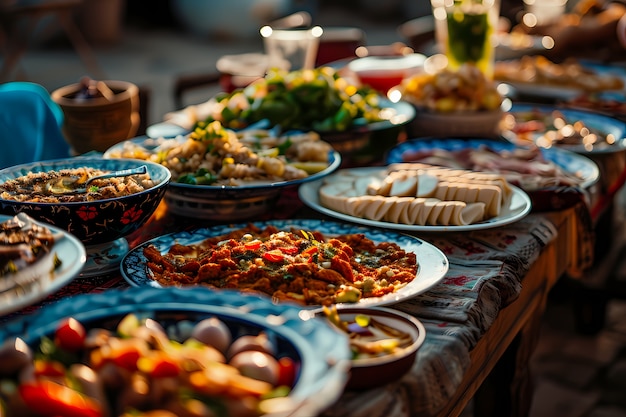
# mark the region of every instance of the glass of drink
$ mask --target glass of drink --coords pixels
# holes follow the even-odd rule
[[[291,71],[305,69],[310,69],[314,68],[319,44],[319,39],[323,32],[322,28],[318,26],[308,29],[273,29],[269,26],[264,26],[259,30],[263,38],[265,50],[270,60],[269,66],[273,68],[280,68]]]
[[[495,49],[496,41],[495,36],[500,10],[500,0],[431,0],[432,9],[435,20],[435,31],[439,50],[447,56],[449,69],[457,69],[462,65],[468,63],[476,65],[490,80],[493,76],[493,69],[495,57]]]

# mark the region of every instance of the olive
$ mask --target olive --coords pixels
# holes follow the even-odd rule
[[[197,323],[191,333],[191,337],[205,344],[213,347],[225,355],[232,341],[232,335],[230,330],[224,322],[216,317],[210,317]]]
[[[264,352],[248,350],[238,353],[230,360],[229,364],[238,369],[241,374],[250,378],[267,382],[273,385],[276,385],[279,375],[279,365],[277,360],[272,356]]]

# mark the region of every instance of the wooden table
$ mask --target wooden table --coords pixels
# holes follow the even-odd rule
[[[438,346],[432,346],[428,340],[419,355],[416,364],[402,380],[390,386],[361,393],[347,392],[336,405],[325,413],[325,417],[376,415],[397,416],[459,416],[473,398],[476,416],[528,416],[532,394],[528,364],[536,344],[541,320],[549,292],[559,278],[570,270],[580,267],[580,254],[573,252],[581,245],[589,247],[592,243],[588,236],[580,235],[580,207],[573,207],[558,212],[532,215],[537,219],[545,220],[550,226],[542,246],[535,255],[520,258],[520,270],[528,268],[521,279],[521,289],[510,302],[504,300],[493,321],[480,330],[475,344],[467,349],[467,358],[463,358],[463,352],[443,349],[439,358],[432,357]],[[407,308],[404,302],[393,306],[404,311],[419,311],[415,315],[427,324],[427,333],[438,327],[449,327],[449,322],[442,318],[438,319],[425,310]],[[438,372],[432,372],[432,361],[448,361],[453,363],[447,369],[460,368],[444,376],[446,369],[439,369],[440,374],[431,380],[422,379],[425,373],[431,376]],[[443,249],[446,241],[459,243],[455,237],[419,236]],[[462,276],[454,267],[454,254],[450,254],[451,271],[446,275],[451,282]],[[518,229],[507,230],[505,226],[492,233],[512,234],[521,233]],[[472,238],[478,245],[485,236],[477,232]],[[415,299],[425,298],[424,305],[432,302],[428,292]],[[447,385],[438,391],[430,385]],[[482,303],[489,304],[489,296],[483,296]],[[498,273],[489,279],[497,282]],[[502,281],[495,286],[504,286]],[[431,292],[439,291],[435,287]],[[457,324],[461,327],[469,324]]]
[[[571,208],[562,212],[551,213],[546,216],[552,220],[558,231],[557,238],[545,247],[522,281],[522,288],[519,298],[502,310],[487,333],[482,337],[470,353],[471,363],[470,367],[466,372],[461,383],[446,407],[436,415],[443,416],[459,416],[473,397],[474,399],[474,416],[527,416],[532,402],[532,390],[530,378],[529,362],[537,343],[541,321],[546,305],[548,293],[560,277],[564,275],[573,263],[571,248],[572,232],[575,228],[576,216],[575,210]]]
[[[415,365],[402,380],[367,392],[345,392],[340,401],[324,413],[324,417],[369,415],[402,416],[455,416],[460,414],[473,397],[481,416],[527,416],[530,399],[528,360],[532,353],[549,290],[563,273],[577,264],[577,254],[572,253],[571,241],[580,242],[577,207],[553,213],[531,215],[514,224],[483,231],[446,233],[418,235],[443,250],[450,261],[450,269],[441,283],[415,298],[392,306],[414,315],[426,325],[427,338],[418,355]],[[71,283],[36,306],[15,314],[12,318],[71,294],[100,291],[129,286],[118,274],[108,277],[82,278]],[[206,226],[190,219],[173,219],[163,202],[147,225],[127,238],[132,246],[171,229],[174,224],[177,229]],[[297,204],[297,197],[287,191],[273,212],[274,216],[307,218],[323,216]]]

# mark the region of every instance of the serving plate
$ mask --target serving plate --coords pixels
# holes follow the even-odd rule
[[[591,154],[600,154],[620,152],[626,149],[626,122],[598,113],[555,106],[524,103],[514,104],[507,113],[515,118],[516,123],[520,122],[552,120],[551,114],[555,112],[562,113],[567,123],[572,124],[582,122],[591,132],[604,137],[611,135],[615,141],[610,144],[603,140],[588,150],[583,144],[567,144],[555,142],[554,146],[584,155]],[[524,146],[528,141],[508,128],[503,121],[501,133],[504,138],[513,143]],[[550,147],[537,142],[538,138],[545,134],[548,130],[530,131],[533,142],[542,147]]]
[[[386,159],[386,164],[409,162],[415,162],[410,160],[410,154],[436,149],[454,152],[469,149],[475,149],[486,146],[496,152],[511,151],[519,146],[507,141],[483,139],[447,139],[425,138],[423,139],[406,141],[397,145],[388,152]],[[559,167],[565,172],[578,178],[580,182],[579,186],[584,189],[589,188],[599,180],[600,173],[598,165],[592,160],[585,156],[557,147],[539,148],[542,156]]]
[[[419,267],[416,278],[396,292],[390,293],[380,297],[373,297],[361,299],[357,304],[340,303],[336,306],[347,305],[357,305],[362,307],[379,306],[396,303],[416,296],[426,291],[441,281],[447,272],[449,267],[447,257],[437,248],[431,244],[415,237],[386,230],[370,228],[323,220],[304,219],[306,220],[276,220],[252,223],[261,229],[269,225],[276,226],[280,231],[295,228],[303,230],[318,231],[328,236],[343,234],[363,233],[367,237],[377,243],[387,241],[396,242],[403,250],[416,253]],[[175,244],[187,245],[199,243],[208,238],[222,235],[247,226],[247,224],[231,224],[199,229],[191,232],[180,232],[166,235],[147,241],[131,250],[123,259],[121,263],[121,272],[123,277],[130,285],[140,287],[144,286],[162,288],[152,277],[146,265],[147,260],[143,254],[144,247],[153,244],[163,255]]]
[[[612,92],[594,93],[584,93],[562,103],[562,105],[570,109],[586,111],[602,114],[611,117],[617,118],[626,122],[626,91],[610,91]]]
[[[527,97],[534,97],[538,99],[544,99],[560,101],[570,100],[581,94],[582,90],[578,88],[532,83],[528,83],[509,81],[500,81],[501,83],[509,85],[513,90],[514,95],[519,95]]]
[[[62,263],[60,267],[46,277],[42,276],[29,286],[21,286],[16,290],[11,289],[0,293],[0,315],[8,314],[35,303],[58,290],[78,276],[86,262],[86,250],[83,244],[76,237],[61,229],[45,223],[34,221],[49,229],[56,235],[61,236],[55,243],[52,250],[57,254]],[[41,274],[36,263],[22,270],[23,273],[32,273],[35,277]],[[0,222],[5,222],[13,217],[0,214]],[[1,279],[10,279],[10,277],[4,277]]]
[[[466,231],[479,230],[502,226],[515,222],[523,218],[530,212],[532,205],[529,196],[523,191],[517,187],[511,186],[513,193],[509,205],[503,208],[500,215],[485,221],[471,224],[458,226],[450,225],[419,225],[396,223],[384,221],[378,221],[356,217],[324,207],[320,202],[319,191],[325,179],[306,183],[298,189],[300,198],[306,205],[319,212],[338,219],[372,227],[383,228],[415,232],[433,232]],[[384,175],[386,167],[369,167],[344,170],[347,174],[352,173],[359,176],[371,175],[380,177]]]
[[[554,85],[543,83],[523,82],[507,80],[496,80],[500,83],[507,84],[513,88],[513,95],[517,94],[529,97],[534,97],[540,99],[558,101],[564,101],[572,99],[586,91],[582,87]],[[626,80],[626,74],[623,70],[612,67],[588,63],[584,63],[583,67],[591,69],[599,76],[615,76]],[[620,90],[603,90],[603,92],[616,91]]]
[[[20,337],[29,345],[36,344],[44,336],[51,337],[61,321],[68,317],[73,317],[88,328],[114,328],[122,318],[131,313],[140,318],[151,318],[166,328],[186,321],[194,323],[209,317],[216,317],[226,323],[234,335],[256,334],[263,330],[275,341],[279,355],[291,357],[298,363],[297,380],[288,397],[287,408],[274,415],[307,416],[317,415],[336,401],[342,393],[349,375],[351,353],[346,338],[323,319],[302,313],[301,309],[294,305],[273,303],[268,297],[226,290],[217,292],[202,288],[167,288],[159,289],[143,287],[137,288],[109,290],[101,293],[83,294],[48,305],[32,314],[5,324],[0,329],[0,342],[12,337]]]

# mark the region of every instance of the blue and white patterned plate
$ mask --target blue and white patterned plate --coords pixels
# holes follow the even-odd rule
[[[416,253],[419,266],[416,278],[411,282],[396,292],[379,297],[366,298],[359,301],[358,306],[378,306],[391,304],[411,298],[426,291],[441,281],[447,272],[449,267],[447,257],[437,248],[431,244],[415,237],[387,230],[370,228],[324,220],[272,220],[272,221],[252,223],[261,229],[270,224],[281,230],[287,230],[294,228],[312,231],[318,231],[328,236],[343,234],[362,233],[376,243],[387,241],[396,242],[403,250]],[[198,243],[208,238],[226,234],[232,231],[246,227],[249,223],[241,223],[200,229],[189,232],[179,232],[158,237],[142,244],[130,251],[121,262],[121,274],[130,285],[139,286],[162,287],[151,276],[146,264],[146,259],[143,254],[143,248],[152,243],[161,253],[165,253],[175,244],[189,245]]]
[[[408,162],[403,155],[434,149],[438,149],[448,151],[460,151],[466,149],[474,149],[485,145],[496,152],[509,151],[513,150],[518,146],[510,142],[482,139],[420,139],[403,142],[390,149],[387,155],[386,164]],[[581,188],[586,189],[597,182],[600,176],[598,165],[592,160],[585,156],[557,147],[550,148],[541,148],[541,153],[545,159],[552,162],[566,172],[581,179]]]
[[[140,317],[150,318],[165,326],[185,320],[194,323],[208,317],[216,317],[224,321],[235,335],[266,333],[277,342],[278,355],[291,357],[299,364],[297,381],[288,397],[290,401],[284,415],[303,416],[317,415],[336,401],[342,393],[349,376],[351,353],[346,336],[332,327],[326,319],[315,318],[314,314],[304,314],[300,308],[294,305],[272,303],[269,297],[226,290],[217,292],[204,288],[166,288],[160,289],[144,287],[121,290],[111,290],[100,293],[78,295],[46,306],[32,314],[5,324],[0,328],[0,343],[12,337],[20,337],[32,346],[44,336],[51,337],[59,323],[66,317],[73,317],[90,328],[111,328],[130,312]]]
[[[518,187],[512,186],[513,194],[508,206],[503,207],[499,216],[480,222],[461,226],[445,225],[419,225],[370,220],[353,216],[332,210],[321,205],[319,197],[319,189],[324,183],[324,179],[305,184],[298,190],[300,198],[305,204],[319,212],[338,219],[368,226],[414,232],[449,232],[479,230],[501,226],[515,222],[523,218],[530,212],[532,205],[529,196]],[[355,168],[347,170],[341,170],[335,175],[341,175],[342,172],[353,172],[359,176],[369,175],[380,178],[385,177],[386,167],[368,167],[366,168]],[[332,175],[326,179],[332,182]]]
[[[169,190],[175,189],[180,193],[187,193],[197,196],[203,194],[209,195],[213,198],[241,198],[251,194],[265,193],[281,189],[288,186],[292,186],[323,177],[337,170],[341,164],[342,161],[340,152],[331,151],[328,156],[328,166],[322,170],[302,178],[290,180],[278,181],[269,181],[257,180],[235,186],[217,185],[196,185],[177,182],[174,178],[169,184]],[[175,141],[181,145],[189,139],[185,136],[179,136],[175,138],[159,138],[139,137],[130,139],[117,143],[104,152],[103,158],[109,160],[117,160],[126,146],[132,145],[136,145],[145,149],[149,152],[158,153],[158,147],[167,141]]]
[[[537,114],[542,118],[549,118],[552,113],[556,111],[562,113],[568,124],[572,124],[578,121],[582,122],[590,130],[600,136],[612,135],[615,139],[615,143],[609,144],[602,139],[598,141],[591,150],[587,150],[583,144],[557,144],[553,146],[584,155],[589,154],[603,154],[626,151],[626,123],[618,119],[601,114],[588,111],[578,110],[554,106],[533,104],[515,103],[508,112],[514,116],[516,120],[521,120],[526,121],[538,119]],[[512,131],[502,130],[502,136],[513,143],[517,143],[517,137]],[[536,132],[533,136],[533,140],[545,134],[545,132]]]
[[[32,265],[23,270],[23,274],[30,275],[37,279],[29,285],[23,285],[0,293],[0,316],[13,312],[38,302],[66,285],[77,277],[86,263],[86,250],[83,244],[74,236],[66,231],[49,224],[41,222],[36,222],[49,229],[55,234],[59,236],[52,249],[61,261],[61,266],[52,273],[42,274],[41,268],[36,265]],[[0,222],[4,222],[14,217],[0,214]],[[11,279],[11,277],[3,277],[3,279]]]

